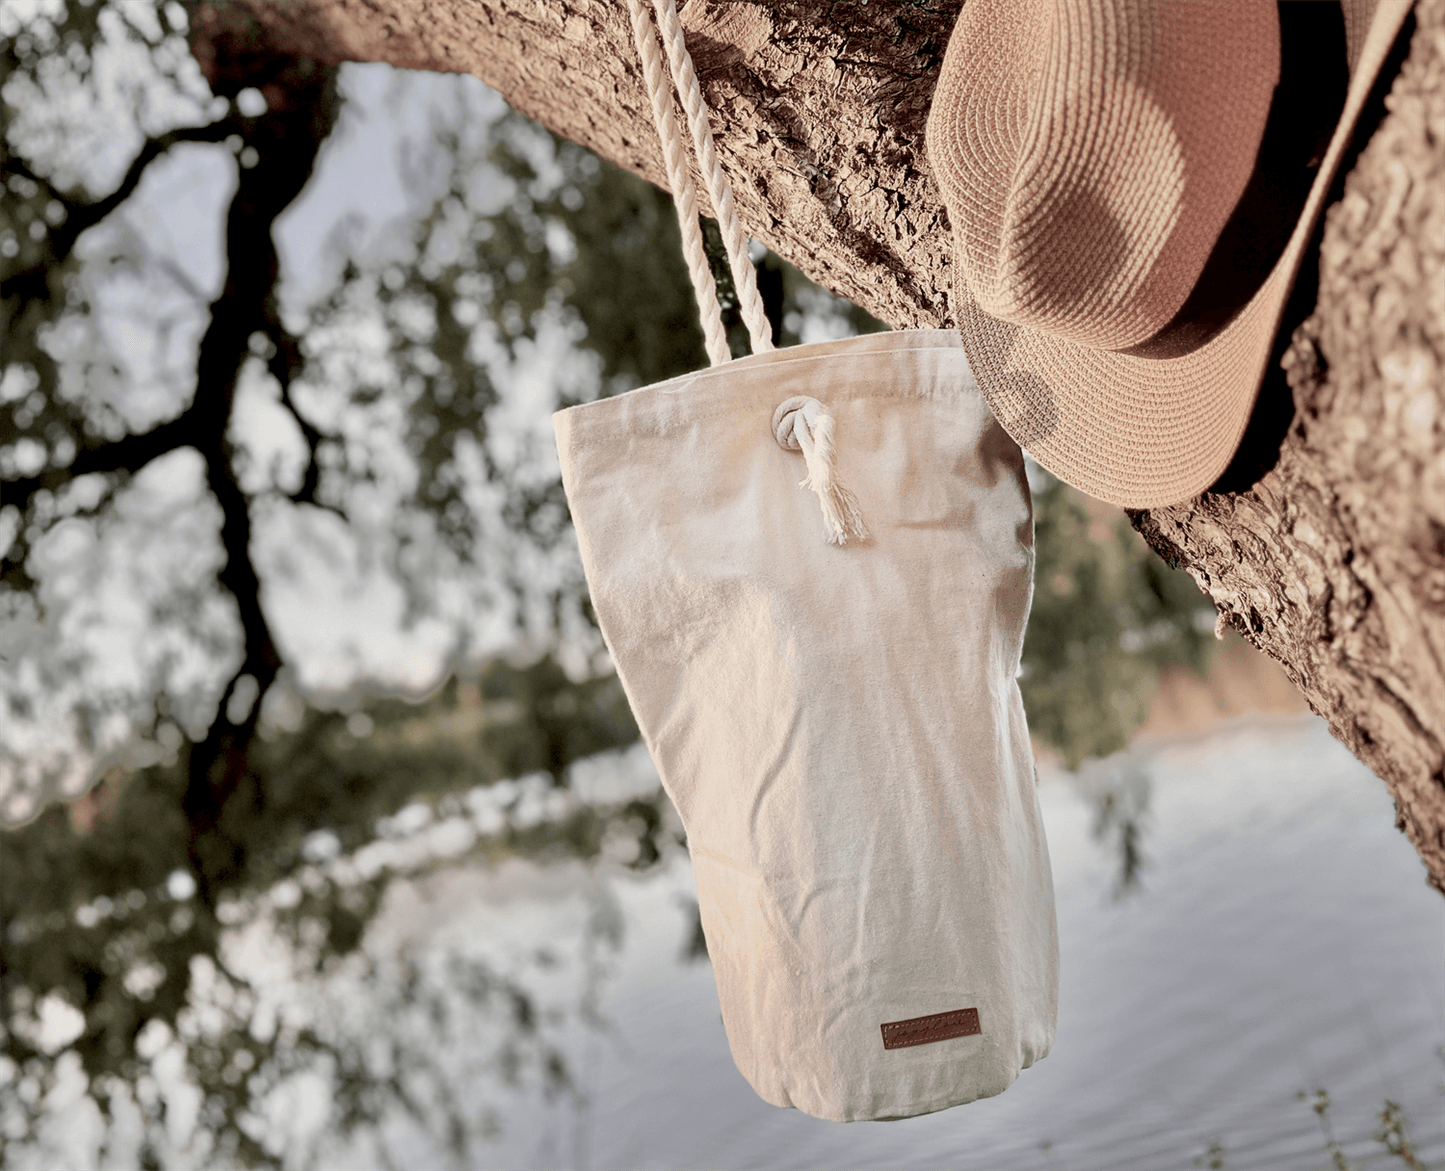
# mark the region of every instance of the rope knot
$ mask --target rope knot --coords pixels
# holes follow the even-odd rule
[[[774,437],[785,450],[802,451],[808,473],[798,486],[814,492],[819,498],[824,524],[825,539],[831,544],[844,545],[849,536],[866,540],[868,534],[856,496],[839,480],[836,467],[835,419],[816,399],[806,396],[794,396],[785,400],[776,408],[772,423]]]

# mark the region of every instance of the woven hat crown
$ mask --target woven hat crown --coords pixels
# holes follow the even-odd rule
[[[1251,175],[1281,68],[1279,23],[1274,0],[967,0],[951,39],[928,129],[931,157],[954,223],[958,272],[979,308],[991,316],[1094,349],[1123,350],[1144,343],[1164,329],[1184,305]]]

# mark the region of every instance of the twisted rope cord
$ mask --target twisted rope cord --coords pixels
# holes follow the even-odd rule
[[[661,144],[682,238],[683,250],[697,301],[708,354],[712,366],[730,361],[731,355],[714,282],[699,223],[695,188],[672,106],[671,94],[665,77],[661,50],[650,18],[642,0],[629,0],[634,39],[639,54]]]
[[[802,450],[808,474],[798,486],[812,491],[818,496],[824,525],[824,538],[831,544],[844,545],[850,537],[865,541],[870,536],[857,498],[842,482],[837,469],[836,420],[823,404],[809,396],[793,396],[780,403],[774,413],[772,422],[774,438],[784,450]]]
[[[747,242],[737,217],[730,186],[717,157],[704,102],[679,20],[675,0],[652,0],[679,95],[688,120],[700,168],[720,227],[743,317],[749,331],[754,354],[773,350],[772,330],[758,292],[755,272],[747,253]]]

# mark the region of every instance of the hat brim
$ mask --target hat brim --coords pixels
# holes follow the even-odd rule
[[[1412,5],[1412,0],[1380,0],[1352,72],[1343,110],[1294,231],[1270,274],[1236,317],[1199,348],[1183,356],[1158,359],[1090,348],[987,316],[959,281],[953,291],[953,312],[979,386],[1003,428],[1045,469],[1090,495],[1129,508],[1157,507],[1186,501],[1211,486],[1227,468],[1247,427],[1291,291],[1357,121]]]

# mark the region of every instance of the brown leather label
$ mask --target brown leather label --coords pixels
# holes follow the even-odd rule
[[[882,1024],[880,1025],[885,1050],[919,1045],[981,1033],[978,1010],[974,1007]]]

